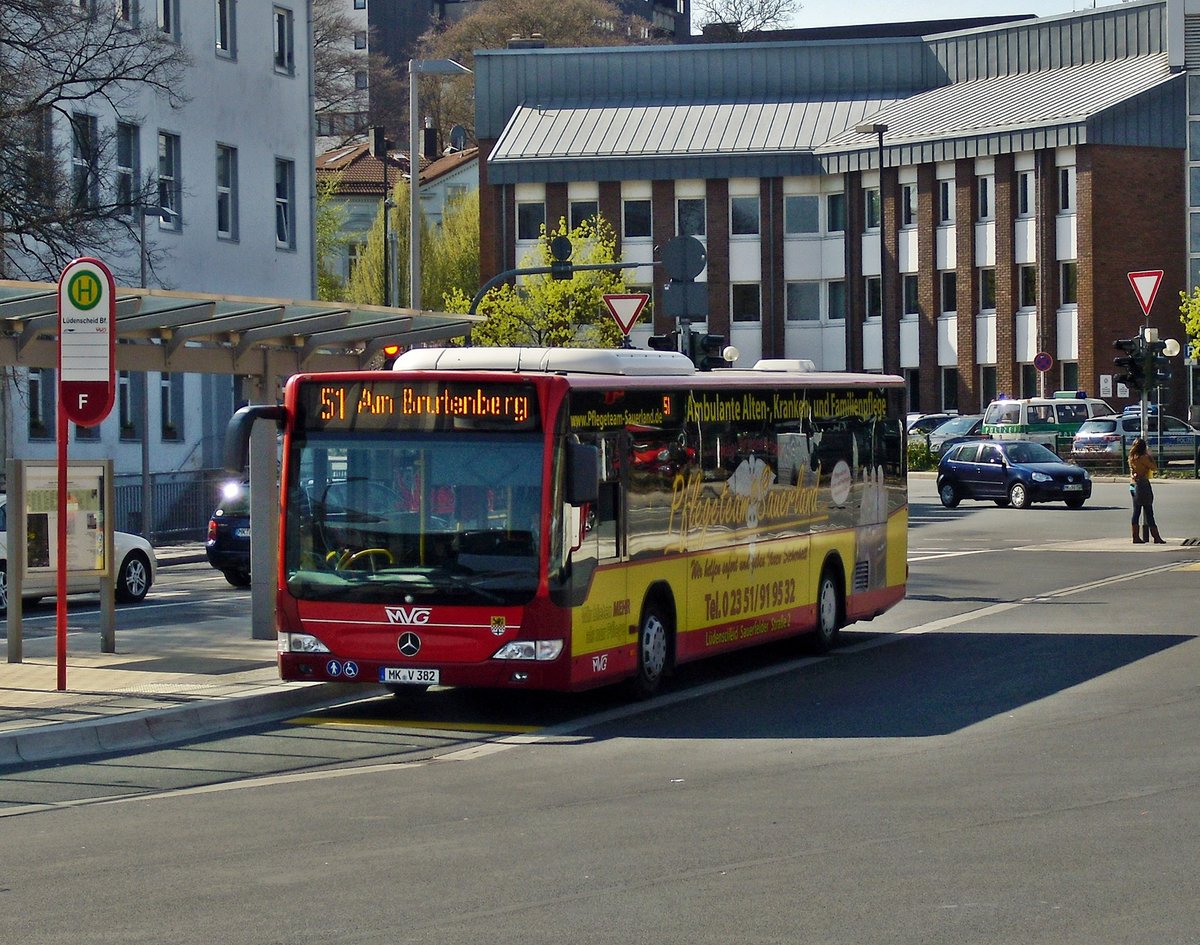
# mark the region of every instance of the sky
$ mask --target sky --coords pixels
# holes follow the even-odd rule
[[[789,25],[796,28],[837,26],[842,25],[1027,13],[1042,16],[1049,16],[1111,5],[1111,0],[1071,0],[856,0],[852,4],[842,0],[800,0],[800,6]]]

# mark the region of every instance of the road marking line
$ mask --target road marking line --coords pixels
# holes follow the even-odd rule
[[[377,719],[367,719],[357,720],[334,717],[328,718],[305,716],[286,720],[285,724],[298,726],[354,728],[361,727],[409,728],[505,734],[524,734],[539,730],[539,726],[504,725],[485,723],[468,723],[433,721]]]

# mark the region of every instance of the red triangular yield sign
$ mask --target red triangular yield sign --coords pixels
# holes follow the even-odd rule
[[[1164,274],[1163,270],[1128,272],[1128,277],[1144,314],[1148,317]]]
[[[606,294],[602,296],[607,307],[624,334],[628,334],[649,300],[649,293],[629,293],[625,294]]]

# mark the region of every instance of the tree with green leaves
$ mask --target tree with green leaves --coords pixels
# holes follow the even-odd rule
[[[1185,329],[1188,341],[1188,345],[1185,351],[1185,356],[1192,357],[1196,356],[1194,352],[1200,351],[1200,286],[1193,288],[1191,294],[1181,291],[1180,319]]]
[[[377,214],[345,290],[345,301],[369,305],[385,305],[391,302],[385,298],[384,273],[384,228],[382,210]],[[400,180],[394,186],[391,196],[392,206],[389,211],[388,224],[389,241],[395,240],[395,260],[388,273],[389,285],[396,286],[396,296],[403,306],[409,297],[408,283],[409,209],[409,185],[407,180]]]
[[[442,212],[441,225],[430,230],[422,244],[422,299],[444,304],[446,298],[456,292],[473,291],[480,284],[479,203],[478,190],[447,200]]]
[[[317,182],[316,217],[315,223],[316,233],[317,274],[318,299],[337,300],[342,298],[344,286],[340,275],[330,267],[348,241],[343,229],[348,214],[345,204],[336,200],[336,192],[341,182],[341,174],[322,176]]]
[[[480,302],[476,312],[487,319],[472,329],[471,343],[478,346],[617,347],[623,335],[603,303],[603,295],[626,292],[622,270],[576,270],[570,279],[556,280],[549,273],[524,276],[518,284],[506,283],[490,290]],[[568,236],[572,245],[571,262],[576,265],[617,262],[613,227],[601,217],[593,217],[570,230],[564,218],[553,232],[544,226],[537,247],[520,261],[519,268],[549,267],[552,260],[551,243],[556,236]],[[473,296],[460,291],[447,296],[447,311],[468,312]]]

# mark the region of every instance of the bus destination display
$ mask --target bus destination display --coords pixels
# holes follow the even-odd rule
[[[329,431],[344,430],[369,431],[452,429],[536,431],[539,427],[536,390],[532,385],[429,381],[422,382],[326,379],[303,382],[297,394],[298,420],[304,429]]]

